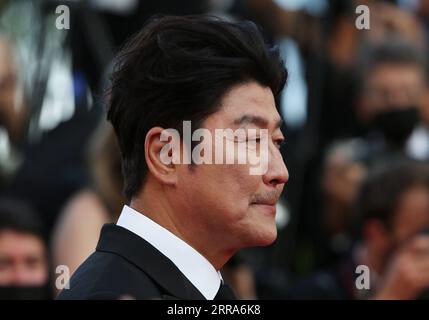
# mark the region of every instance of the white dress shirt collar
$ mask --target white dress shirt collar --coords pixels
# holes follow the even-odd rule
[[[213,266],[208,260],[192,247],[172,233],[149,218],[130,207],[125,205],[118,220],[117,225],[127,229],[144,239],[174,263],[177,267],[184,275],[201,293],[206,299],[211,300],[215,297],[223,280],[220,273]]]

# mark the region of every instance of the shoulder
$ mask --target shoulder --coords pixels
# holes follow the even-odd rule
[[[60,293],[57,299],[61,300],[76,299],[80,300],[95,299],[161,299],[163,294],[157,283],[153,280],[142,270],[124,258],[114,253],[96,251],[78,268],[71,278],[68,289],[63,289]]]

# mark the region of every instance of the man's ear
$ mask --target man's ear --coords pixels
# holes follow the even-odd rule
[[[149,172],[161,183],[172,185],[176,184],[177,180],[177,168],[176,161],[172,161],[178,156],[172,153],[175,151],[174,147],[177,141],[172,141],[171,135],[169,139],[165,138],[166,129],[159,127],[152,127],[146,135],[144,144],[145,152],[145,158]]]

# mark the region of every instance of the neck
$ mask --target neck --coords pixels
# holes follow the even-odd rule
[[[190,219],[186,216],[186,212],[180,214],[180,209],[176,206],[172,206],[165,195],[165,189],[160,187],[156,187],[152,184],[146,183],[144,190],[136,197],[131,200],[130,207],[143,214],[178,237],[192,247],[207,259],[213,265],[216,270],[220,270],[236,251],[233,249],[222,248],[220,245],[223,241],[216,241],[216,239],[210,231],[204,229],[201,225]]]

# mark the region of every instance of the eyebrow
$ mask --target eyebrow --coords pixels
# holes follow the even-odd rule
[[[245,114],[239,118],[235,119],[233,123],[236,125],[254,124],[262,128],[268,127],[269,123],[269,121],[265,118],[260,116],[254,115]],[[281,127],[283,123],[283,119],[278,119],[280,120],[277,120],[275,125],[275,129],[277,129]]]

